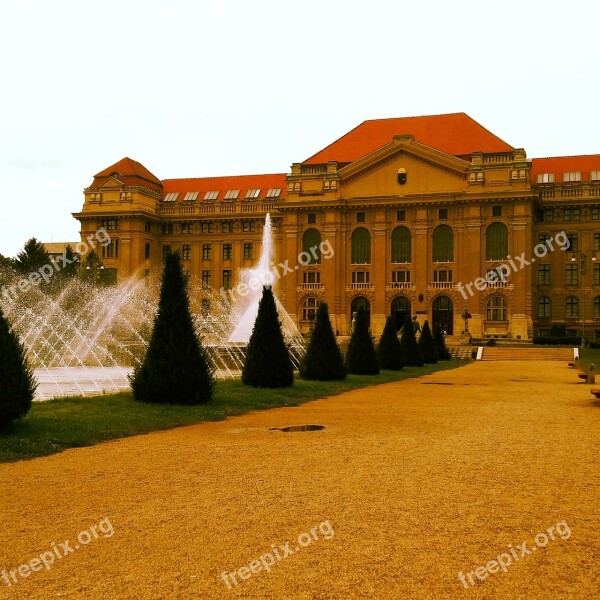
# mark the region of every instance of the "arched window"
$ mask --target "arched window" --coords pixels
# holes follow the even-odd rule
[[[391,262],[394,263],[411,263],[411,234],[409,229],[403,226],[399,226],[394,229],[392,233],[391,248],[392,255]]]
[[[566,299],[566,317],[579,317],[579,303],[577,297],[571,296]]]
[[[302,312],[302,317],[304,321],[314,321],[316,317],[316,313],[319,306],[319,301],[314,297],[308,297],[303,301]]]
[[[352,264],[369,264],[371,261],[371,237],[369,231],[364,228],[358,228],[353,231],[351,239],[351,260]]]
[[[433,262],[453,262],[453,231],[451,227],[447,225],[440,225],[433,230]]]
[[[493,296],[488,299],[486,306],[486,319],[489,321],[507,321],[508,309],[507,301],[502,296]]]
[[[551,301],[549,297],[544,296],[539,299],[538,306],[538,318],[546,318],[551,316]]]
[[[361,308],[365,311],[367,319],[368,326],[370,326],[370,303],[368,299],[362,296],[358,296],[353,299],[351,306],[351,322],[354,317],[354,313],[356,313]]]
[[[321,235],[319,231],[313,228],[304,231],[302,247],[304,253],[310,257],[310,258],[306,264],[321,264],[321,253],[320,249],[321,239]],[[303,260],[307,260],[305,255]]]
[[[596,318],[600,318],[600,296],[596,296],[594,299],[594,317]]]
[[[404,324],[405,318],[408,314],[409,317],[411,313],[411,304],[408,298],[403,296],[396,296],[391,303],[391,315],[395,324],[396,331],[400,330]]]
[[[453,335],[453,320],[454,314],[452,301],[448,296],[440,295],[433,300],[432,307],[432,317],[433,329],[434,331],[438,327],[449,335]]]
[[[502,223],[496,222],[489,225],[486,231],[486,260],[504,260],[508,254],[508,228]]]

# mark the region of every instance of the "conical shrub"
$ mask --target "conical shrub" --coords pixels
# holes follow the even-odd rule
[[[424,363],[422,353],[416,339],[413,323],[411,317],[407,313],[402,331],[400,341],[405,364],[407,366],[423,366]]]
[[[167,256],[163,273],[159,304],[149,345],[144,359],[140,366],[135,369],[130,379],[135,400],[151,403],[162,404],[194,405],[207,403],[211,400],[214,384],[213,370],[206,352],[196,335],[190,311],[185,279],[179,255],[175,253]]]
[[[449,351],[446,346],[445,337],[442,333],[441,327],[437,324],[434,328],[434,333],[433,338],[437,349],[438,355],[438,360],[444,361],[451,360],[451,355]]]
[[[388,316],[380,340],[377,350],[377,353],[381,369],[392,370],[399,370],[403,368],[404,362],[401,345],[396,332],[394,322],[391,316]]]
[[[368,329],[367,316],[363,308],[360,308],[357,313],[356,320],[346,356],[346,368],[349,373],[364,375],[374,375],[379,373],[379,364],[371,335]]]
[[[248,345],[242,375],[242,382],[253,387],[276,388],[290,387],[294,382],[293,365],[283,335],[271,286],[264,286],[262,297],[259,303],[258,313]]]
[[[12,328],[0,308],[0,426],[4,426],[25,416],[31,407],[37,385],[32,369],[28,365],[25,350],[16,333]]]
[[[438,353],[436,348],[428,321],[426,320],[423,326],[420,338],[418,344],[422,354],[423,360],[425,364],[434,364],[438,362]]]
[[[308,348],[300,366],[300,374],[303,379],[325,381],[346,379],[346,372],[342,355],[336,340],[330,321],[327,304],[321,301],[316,315],[315,326],[312,332]]]

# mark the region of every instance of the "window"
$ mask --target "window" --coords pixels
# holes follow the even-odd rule
[[[243,253],[244,259],[249,260],[254,258],[253,245],[253,243],[244,243],[243,249]]]
[[[356,215],[356,221],[359,223],[365,223],[366,221],[366,213],[364,212],[358,212]]]
[[[600,250],[600,233],[596,232],[592,235],[594,235],[593,240],[593,247],[594,251],[596,251]]]
[[[573,221],[580,220],[580,209],[578,208],[565,208],[563,214],[564,221]]]
[[[567,234],[567,238],[569,243],[568,251],[572,251],[571,252],[580,250],[579,249],[578,238],[578,234]]]
[[[185,260],[190,260],[191,258],[191,245],[185,243],[182,247],[182,259]]]
[[[538,285],[550,285],[550,265],[546,264],[538,264]]]
[[[181,233],[184,234],[192,234],[193,232],[193,223],[187,222],[183,222],[185,223],[181,223]]]
[[[370,264],[371,260],[371,237],[369,231],[366,229],[361,227],[354,230],[351,237],[351,264]]]
[[[566,299],[566,318],[574,318],[579,316],[579,306],[578,299],[575,297],[571,296]]]
[[[302,317],[304,321],[314,321],[316,317],[316,313],[319,306],[319,301],[313,297],[309,297],[304,300],[302,308]]]
[[[163,245],[162,249],[163,255],[163,262],[166,261],[167,256],[171,253],[171,245]]]
[[[552,222],[553,220],[553,209],[545,209],[543,215],[543,220],[546,222]]]
[[[106,229],[104,230],[111,231],[118,230],[119,228],[119,223],[117,219],[103,219],[101,222],[101,228]]]
[[[538,318],[549,318],[551,315],[551,302],[550,298],[544,296],[539,300],[538,305]]]
[[[203,260],[211,260],[212,258],[212,245],[210,244],[203,244],[202,251]]]
[[[477,172],[473,172],[469,173],[469,182],[483,182],[484,178],[484,174],[481,170]]]
[[[370,271],[352,271],[352,284],[369,284],[370,280]]]
[[[520,169],[516,170],[511,171],[511,177],[513,180],[522,179],[520,180],[526,179],[526,170],[524,169]]]
[[[211,286],[211,271],[209,270],[202,270],[201,278],[203,287],[208,288],[212,287]]]
[[[222,256],[223,260],[231,260],[232,256],[232,244],[230,243],[224,243],[222,247]]]
[[[486,319],[489,321],[508,321],[507,317],[508,307],[506,299],[500,296],[493,296],[488,299],[486,306]]]
[[[222,233],[232,233],[233,231],[233,222],[231,221],[223,221],[221,224],[221,229]]]
[[[320,284],[320,272],[316,271],[309,271],[303,273],[303,282],[306,284]]]
[[[102,247],[102,258],[119,258],[119,239],[112,239],[108,244]]]
[[[445,270],[434,270],[434,282],[443,283],[448,283],[453,281],[453,275],[452,270]]]
[[[403,226],[399,226],[394,229],[392,233],[391,248],[392,255],[391,260],[392,263],[411,263],[411,234],[409,229]]]
[[[337,181],[335,180],[325,180],[324,183],[324,190],[336,190],[337,188]]]
[[[581,172],[564,172],[563,175],[563,182],[567,183],[570,182],[580,182],[581,180]]]
[[[240,191],[241,190],[230,190],[228,191],[227,191],[224,197],[224,200],[232,201],[237,199],[239,195]]]
[[[207,191],[204,197],[204,201],[211,202],[217,199],[218,197],[219,192],[217,191]]]
[[[242,224],[242,231],[245,232],[254,232],[255,230],[255,222],[253,221],[243,221]]]
[[[405,221],[406,217],[406,211],[404,210],[398,210],[396,214],[396,220],[399,221]]]
[[[448,217],[448,209],[439,209],[438,216],[439,219],[442,220],[446,220]]]
[[[196,201],[197,198],[199,194],[199,192],[187,192],[183,200],[185,202],[189,202]]]
[[[600,285],[600,264],[594,264],[593,279],[593,285]]]
[[[593,303],[594,309],[594,318],[600,318],[600,296],[596,296],[594,299],[594,305]],[[596,332],[596,339],[598,339],[598,332]]]
[[[307,217],[307,220],[308,224],[316,224],[317,220],[316,215],[316,213],[309,213]]]
[[[168,235],[173,234],[173,224],[171,223],[163,223],[162,226],[162,234],[164,235]]]
[[[433,262],[453,262],[453,230],[447,225],[440,225],[433,231]]]
[[[492,206],[492,217],[501,217],[502,215],[502,207],[500,206]]]
[[[151,223],[149,221],[145,221],[144,231],[148,233],[151,232]]]
[[[411,280],[410,271],[406,270],[399,270],[395,271],[392,271],[392,283],[409,283]]]
[[[508,228],[502,223],[496,222],[489,225],[486,231],[486,260],[502,260],[508,255]]]
[[[148,260],[150,259],[150,243],[148,242],[146,242],[145,247],[145,259]]]
[[[275,199],[280,197],[281,193],[281,188],[272,188],[270,189],[269,189],[266,195],[266,198],[270,198]]]
[[[541,173],[537,175],[537,183],[539,184],[543,184],[554,183],[555,179],[555,177],[554,173]]]
[[[229,270],[223,270],[222,274],[223,288],[227,289],[231,289],[232,285],[232,270],[227,269]]]
[[[303,261],[307,264],[311,263],[314,264],[321,264],[321,258],[320,246],[321,242],[321,235],[319,231],[313,228],[306,230],[303,235],[302,242]]]
[[[168,202],[172,202],[176,201],[179,195],[179,193],[175,192],[170,192],[172,193],[167,193],[164,198],[163,201]]]
[[[596,207],[593,207],[591,210],[591,216],[592,220],[599,220],[600,218],[600,208]]]
[[[590,181],[600,181],[600,171],[598,170],[594,171],[591,171],[590,174]]]
[[[259,189],[249,189],[245,195],[245,199],[249,199],[249,200],[253,199],[257,199],[260,195],[261,190]]]
[[[211,222],[202,222],[201,225],[201,233],[206,234],[212,234],[214,231],[214,224]]]
[[[546,244],[547,240],[551,239],[551,235],[547,233],[542,233],[538,234],[538,244]]]
[[[578,285],[578,276],[579,268],[577,264],[566,264],[565,267],[565,285]]]

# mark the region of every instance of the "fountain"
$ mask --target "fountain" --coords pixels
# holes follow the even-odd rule
[[[157,273],[146,279],[137,274],[111,287],[97,287],[78,278],[60,280],[59,274],[47,285],[31,286],[10,302],[5,295],[0,295],[0,303],[5,314],[21,338],[39,383],[36,399],[43,400],[58,396],[96,394],[129,389],[127,376],[144,356],[158,304],[160,277]],[[238,377],[245,358],[245,349],[255,320],[263,286],[231,305],[216,291],[203,285],[201,281],[192,276],[188,285],[190,304],[196,331],[207,350],[217,378]],[[266,284],[273,255],[273,243],[270,216],[266,215],[261,256],[257,266],[240,272],[241,282],[255,276]],[[281,303],[277,302],[285,337],[296,365],[304,352],[303,339]],[[14,272],[0,271],[0,285],[9,290],[18,284],[19,278]]]

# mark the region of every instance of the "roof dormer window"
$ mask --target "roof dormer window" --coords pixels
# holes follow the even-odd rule
[[[175,202],[177,199],[179,195],[179,193],[177,192],[172,192],[167,194],[166,194],[163,200],[166,202]]]
[[[537,183],[540,184],[545,184],[554,183],[555,181],[555,174],[553,173],[541,173],[537,175]]]

